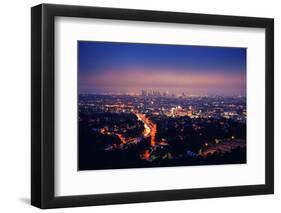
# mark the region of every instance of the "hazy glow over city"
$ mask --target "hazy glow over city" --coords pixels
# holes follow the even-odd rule
[[[78,55],[79,63],[78,67],[79,77],[79,94],[88,93],[96,94],[109,93],[134,93],[138,94],[142,89],[156,90],[161,92],[168,91],[172,93],[182,93],[200,95],[245,95],[246,91],[246,48],[240,48],[209,47],[195,46],[162,45],[118,43],[108,42],[92,42],[80,41],[78,44]]]

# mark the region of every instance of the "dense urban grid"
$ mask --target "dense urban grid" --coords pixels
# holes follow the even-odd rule
[[[206,165],[225,164],[246,163],[246,98],[242,96],[194,96],[183,93],[179,94],[152,90],[143,90],[136,94],[80,94],[78,106],[79,116],[79,170],[131,168],[173,166]]]

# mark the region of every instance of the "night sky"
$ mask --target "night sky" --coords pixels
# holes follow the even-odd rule
[[[246,95],[246,48],[213,47],[199,46],[148,44],[128,43],[106,42],[78,41],[78,64],[79,86],[79,93],[103,94],[112,93],[116,94],[139,93],[144,89],[147,90],[167,91],[177,94],[185,93],[189,95]]]

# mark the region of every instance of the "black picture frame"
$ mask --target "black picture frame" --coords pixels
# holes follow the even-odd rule
[[[97,7],[74,6],[46,4],[42,4],[31,8],[31,98],[31,130],[31,204],[42,209],[52,208],[113,204],[148,202],[176,200],[206,198],[268,194],[274,193],[274,20],[270,18],[245,17],[201,14],[155,11],[107,8]],[[57,197],[54,194],[55,185],[54,154],[55,110],[54,106],[55,102],[54,97],[55,93],[54,76],[54,21],[57,16],[126,20],[171,23],[194,24],[207,25],[230,26],[260,28],[264,28],[266,33],[265,63],[266,106],[265,115],[266,113],[265,160],[265,184],[257,185],[235,186],[216,187],[210,188],[186,189],[121,193],[86,195],[61,196]]]

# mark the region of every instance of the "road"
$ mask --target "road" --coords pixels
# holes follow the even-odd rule
[[[150,143],[153,148],[155,145],[155,138],[157,131],[157,125],[153,123],[150,119],[145,116],[145,114],[137,113],[136,114],[136,115],[140,121],[142,121],[144,124],[144,128],[145,128],[143,133],[144,137],[148,137],[151,136],[151,141]]]

